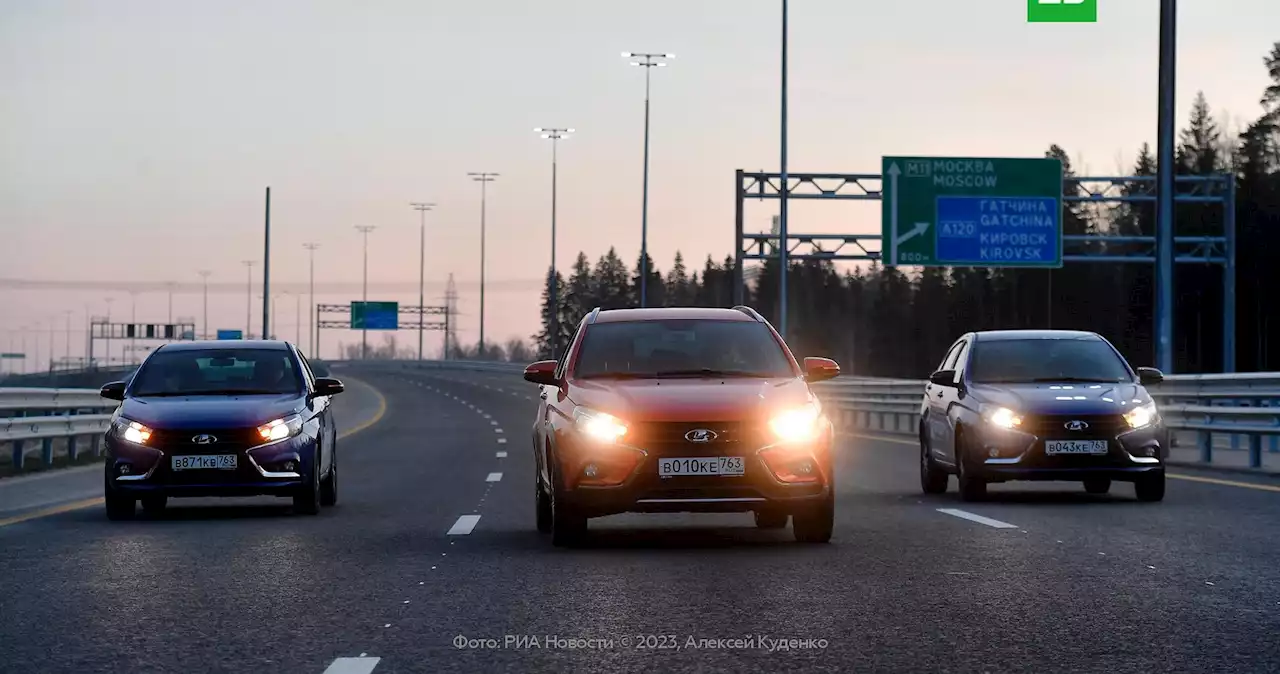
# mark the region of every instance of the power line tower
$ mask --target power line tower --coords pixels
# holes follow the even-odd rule
[[[449,360],[451,352],[451,347],[457,343],[455,332],[456,328],[457,301],[458,295],[453,275],[450,272],[447,282],[445,296],[445,333],[443,359]]]

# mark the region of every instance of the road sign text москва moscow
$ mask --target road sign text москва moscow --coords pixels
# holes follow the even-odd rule
[[[1062,165],[1058,160],[1046,158],[993,158],[883,157],[882,162],[883,181],[882,218],[883,264],[888,265],[1061,268],[1062,264]]]

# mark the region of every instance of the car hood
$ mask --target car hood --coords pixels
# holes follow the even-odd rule
[[[608,381],[596,380],[575,381],[569,395],[575,403],[631,421],[668,421],[672,422],[735,421],[766,418],[779,410],[799,406],[813,398],[805,381],[795,378],[732,378],[722,379],[686,378]]]
[[[120,406],[120,415],[153,428],[182,429],[205,429],[253,427],[301,411],[305,405],[305,399],[295,394],[264,395],[161,397],[143,397],[126,399]]]
[[[1033,384],[975,384],[970,388],[974,396],[983,402],[1006,407],[1020,413],[1045,414],[1107,414],[1122,413],[1137,406],[1150,402],[1151,398],[1142,386],[1130,383],[1119,384],[1111,383],[1037,383]]]

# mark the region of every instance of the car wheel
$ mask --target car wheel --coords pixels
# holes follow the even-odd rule
[[[316,450],[313,457],[312,466],[307,484],[299,488],[293,498],[293,507],[296,514],[313,515],[320,513],[321,503],[319,450]]]
[[[158,513],[164,510],[167,505],[167,497],[162,495],[160,496],[151,496],[143,497],[140,501],[143,511],[149,513]]]
[[[108,461],[104,474],[104,501],[106,513],[109,520],[116,521],[132,519],[136,511],[136,500],[132,497],[117,493],[110,485],[110,461]]]
[[[1111,485],[1111,479],[1090,479],[1083,482],[1086,492],[1090,494],[1102,495],[1109,492]]]
[[[780,529],[786,527],[789,517],[789,513],[773,510],[754,511],[754,517],[757,528],[764,529]]]
[[[321,481],[320,488],[320,504],[323,506],[335,506],[338,498],[338,473],[337,456],[336,449],[332,451],[331,462],[331,467],[327,476]]]
[[[545,534],[552,532],[553,515],[552,510],[551,499],[535,475],[535,511],[536,527],[539,533]]]
[[[956,447],[959,492],[962,500],[968,502],[980,501],[985,499],[987,495],[987,483],[980,478],[973,476],[968,467],[968,454],[963,434],[957,433],[955,441]]]
[[[829,493],[828,497],[812,509],[795,513],[792,517],[794,538],[799,542],[806,543],[826,543],[830,541],[833,532],[834,518],[834,493]]]
[[[576,545],[585,534],[587,527],[587,519],[565,503],[561,495],[559,473],[558,469],[554,469],[552,476],[552,494],[550,499],[551,515],[551,528],[552,544],[559,547],[570,547]]]
[[[919,441],[921,453],[920,464],[920,479],[922,491],[927,494],[941,494],[946,492],[949,484],[949,475],[940,468],[932,458],[929,444],[925,430],[921,428]]]
[[[1165,476],[1162,472],[1155,476],[1147,476],[1139,477],[1135,482],[1135,490],[1138,500],[1146,502],[1157,502],[1163,500],[1165,492]]]

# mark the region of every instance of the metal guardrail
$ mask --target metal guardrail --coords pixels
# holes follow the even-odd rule
[[[1199,463],[1214,464],[1215,452],[1246,450],[1248,467],[1256,469],[1264,467],[1263,454],[1280,454],[1280,373],[1261,373],[1170,375],[1160,384],[1148,388],[1171,431],[1175,445],[1191,444],[1199,449]],[[909,436],[916,435],[920,407],[926,382],[922,380],[869,378],[844,375],[837,379],[816,384],[815,388],[825,401],[836,408],[836,420],[842,427]],[[388,362],[404,367],[431,369],[459,369],[517,374],[523,370],[524,364],[474,361],[440,361]]]
[[[119,403],[101,398],[98,389],[0,388],[0,444],[11,444],[11,458],[13,467],[20,470],[25,466],[26,455],[36,446],[40,447],[44,466],[52,466],[56,450],[65,444],[65,450],[73,462],[79,457],[79,439],[88,437],[91,451],[99,453],[101,445],[101,438],[109,426],[112,411]]]

